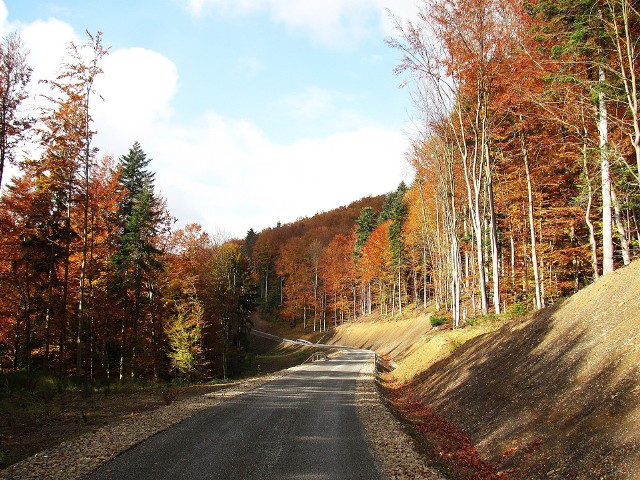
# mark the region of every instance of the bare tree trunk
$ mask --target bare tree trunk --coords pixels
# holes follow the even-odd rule
[[[48,373],[49,369],[50,345],[51,339],[52,304],[52,296],[53,282],[55,254],[54,245],[52,240],[49,262],[46,308],[45,319],[45,351],[43,367],[44,371]]]
[[[487,167],[487,186],[488,192],[489,214],[490,240],[491,247],[492,265],[493,287],[493,301],[495,313],[499,315],[501,311],[500,300],[500,281],[499,258],[497,232],[494,204],[494,197],[492,183],[492,177],[488,164]],[[488,153],[487,151],[487,162],[489,162]]]
[[[511,286],[514,293],[516,292],[516,282],[515,259],[515,243],[513,234],[511,234],[509,238],[510,238],[510,255],[511,277]]]
[[[353,303],[353,319],[356,320],[357,316],[357,292],[354,284],[352,287]]]
[[[60,360],[59,371],[61,375],[64,373],[66,352],[67,318],[67,303],[68,297],[70,245],[71,241],[70,236],[71,223],[70,222],[70,212],[71,208],[70,203],[70,192],[67,192],[67,212],[65,222],[65,227],[66,231],[65,236],[65,250],[64,267],[63,290],[62,306],[61,325],[60,335],[59,356]]]
[[[401,270],[399,266],[398,271],[398,302],[399,314],[402,315],[402,297]]]
[[[396,288],[396,284],[394,281],[392,291],[392,316],[395,315],[395,302],[396,296],[395,298]]]
[[[265,274],[264,291],[264,295],[265,301],[268,297],[268,268],[265,268]]]
[[[592,189],[588,166],[587,151],[586,141],[583,145],[583,168],[587,186],[587,193],[588,193],[586,210],[585,213],[585,219],[589,232],[589,239],[591,250],[591,264],[594,275],[594,279],[599,279],[599,271],[597,253],[597,245],[595,235],[595,229],[590,217],[593,200],[593,191]],[[586,130],[585,132],[585,139],[586,137]]]
[[[125,325],[126,311],[123,315],[121,322],[121,329],[120,350],[119,373],[119,380],[122,380],[124,377],[125,348],[126,344],[126,330]]]
[[[84,167],[84,176],[83,209],[82,240],[82,255],[80,273],[80,280],[78,310],[78,321],[76,341],[76,376],[80,377],[82,366],[82,338],[85,313],[85,286],[87,267],[88,241],[88,222],[89,200],[89,145],[87,141],[87,149]]]
[[[528,157],[528,150],[527,148],[525,134],[521,132],[521,147],[525,169],[528,199],[527,207],[530,233],[531,257],[534,275],[535,291],[535,306],[536,310],[540,310],[543,306],[542,301],[540,285],[540,279],[538,267],[534,215],[533,202],[532,185]]]
[[[611,181],[610,172],[610,159],[608,141],[608,125],[607,106],[605,94],[602,90],[598,97],[598,128],[600,152],[602,192],[602,219],[603,263],[602,272],[604,276],[614,271],[613,252],[612,215]],[[599,65],[599,79],[602,84],[606,79],[604,68]]]
[[[622,256],[624,265],[629,265],[631,261],[630,248],[626,229],[622,221],[622,217],[621,210],[614,187],[612,185],[611,192],[611,197],[614,209],[614,220],[620,239]]]

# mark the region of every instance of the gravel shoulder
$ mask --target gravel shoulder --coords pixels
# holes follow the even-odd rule
[[[82,478],[104,463],[137,444],[163,430],[182,421],[198,412],[215,406],[228,399],[245,393],[301,367],[296,367],[270,375],[241,382],[227,389],[190,398],[111,424],[39,453],[0,472],[0,480],[29,479],[69,479]],[[360,373],[356,394],[358,413],[371,449],[385,479],[420,479],[437,480],[441,478],[436,472],[430,469],[413,447],[412,439],[403,431],[403,426],[385,407],[375,382],[374,367],[371,363]]]
[[[364,428],[367,439],[385,479],[402,480],[416,479],[427,480],[445,480],[438,472],[428,466],[424,457],[415,450],[413,440],[405,431],[405,427],[388,409],[385,405],[375,379],[374,365],[370,364],[361,371],[356,391],[356,397],[358,413]]]

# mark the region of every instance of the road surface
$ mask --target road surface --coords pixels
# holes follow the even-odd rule
[[[381,477],[368,446],[356,411],[355,390],[358,373],[365,363],[373,361],[373,352],[352,350],[342,352],[338,358],[309,365],[252,391],[197,414],[185,421],[158,434],[103,465],[88,478],[93,480],[106,479],[132,480],[181,479],[213,479],[236,480],[269,479],[303,479],[307,480],[336,479],[345,480],[352,479],[375,480]]]

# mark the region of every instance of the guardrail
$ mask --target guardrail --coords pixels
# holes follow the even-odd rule
[[[376,352],[375,357],[375,366],[378,371],[387,372],[391,372],[397,368],[397,363],[391,360],[387,359],[380,355],[379,356]]]
[[[327,361],[328,360],[328,356],[323,352],[316,352],[313,354],[306,360],[302,363],[310,363],[322,360]]]

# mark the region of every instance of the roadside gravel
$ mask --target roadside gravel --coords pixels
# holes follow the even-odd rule
[[[428,466],[423,458],[413,447],[413,441],[410,436],[405,433],[402,425],[385,406],[375,381],[374,365],[370,364],[361,371],[356,390],[356,397],[358,413],[364,428],[369,444],[382,471],[385,480],[445,480],[438,472]]]
[[[271,375],[241,382],[231,387],[171,404],[101,428],[39,453],[0,472],[0,480],[62,480],[82,478],[99,466],[140,442],[204,409],[210,408],[228,399],[244,393],[293,371],[295,367]],[[364,427],[368,441],[385,479],[392,480],[418,479],[441,480],[440,476],[426,465],[423,459],[413,448],[411,438],[403,432],[403,427],[384,405],[375,383],[374,368],[372,364],[361,371],[356,391],[358,413]]]

